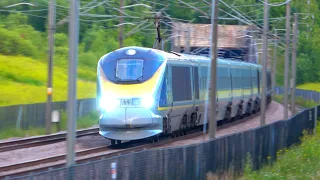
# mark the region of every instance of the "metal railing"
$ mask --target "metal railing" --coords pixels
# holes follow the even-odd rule
[[[296,97],[300,97],[304,99],[305,100],[307,100],[312,101],[316,103],[320,103],[320,92],[308,90],[296,89],[295,93]],[[279,95],[284,93],[284,88],[282,87],[276,87],[275,92],[275,94]],[[289,92],[290,94],[290,90],[288,90]]]

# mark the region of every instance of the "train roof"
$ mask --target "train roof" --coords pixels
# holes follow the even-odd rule
[[[162,57],[171,61],[190,61],[202,63],[207,63],[211,61],[210,57],[203,56],[186,54],[182,53],[172,52],[167,52],[160,50],[151,48],[135,46],[127,46],[129,47],[124,47],[116,50],[104,55],[101,59],[103,59],[109,55],[114,53],[118,54],[119,53],[125,52],[130,49],[134,49],[139,51],[142,52],[146,52],[150,51],[157,55],[158,56],[162,56]],[[261,65],[243,61],[235,59],[230,59],[218,57],[218,62],[222,64],[228,64],[237,66],[247,66],[245,65],[252,66],[261,66]]]

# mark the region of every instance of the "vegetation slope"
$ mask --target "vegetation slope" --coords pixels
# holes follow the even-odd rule
[[[306,135],[302,138],[302,142],[300,146],[294,146],[288,149],[281,150],[277,154],[277,161],[272,165],[270,164],[266,166],[259,171],[251,171],[250,167],[247,166],[245,174],[241,179],[250,180],[258,180],[262,179],[267,180],[297,179],[320,179],[320,134],[320,126],[317,127],[316,135],[312,136],[310,135]]]
[[[10,7],[5,7],[22,1],[18,0],[0,0],[0,7],[0,87],[0,105],[5,105],[40,102],[45,102],[46,90],[48,53],[48,23],[48,1],[30,0],[32,6],[24,4]],[[95,97],[96,64],[100,57],[113,50],[119,48],[119,25],[119,18],[105,17],[105,15],[119,16],[119,0],[113,0],[97,5],[101,1],[81,0],[80,4],[82,13],[80,17],[78,79],[78,98]],[[153,16],[152,12],[161,9],[176,21],[190,20],[194,23],[210,23],[210,19],[204,18],[203,13],[210,15],[211,6],[205,1],[182,0],[198,9],[190,8],[185,4],[178,1],[164,0],[147,1],[143,0],[125,0],[125,5],[129,6],[123,10],[126,15],[125,22],[134,23],[124,25],[124,46],[133,45],[137,46],[152,47],[154,40],[156,36],[152,20],[145,21],[146,17]],[[310,5],[302,1],[292,1],[291,13],[305,13],[312,12],[315,19],[305,18],[299,27],[299,41],[297,59],[297,84],[316,83],[320,81],[320,42],[320,12],[319,7],[320,1],[310,0]],[[68,17],[69,2],[65,0],[56,0],[56,17],[57,25],[55,33],[53,84],[54,92],[53,97],[54,101],[66,99],[67,87],[68,43],[68,21],[62,21]],[[262,26],[263,12],[263,5],[260,1],[252,0],[225,0],[220,5],[219,17],[228,16],[225,11],[235,16],[239,16],[234,10],[241,12],[249,19],[256,19],[255,23]],[[282,86],[283,78],[283,48],[278,48],[277,69],[277,84]],[[285,13],[285,6],[270,8],[270,18],[284,17]],[[270,30],[277,29],[283,29],[285,22],[282,18],[270,21]],[[171,28],[168,24],[161,23],[163,39],[169,40]],[[220,19],[219,24],[243,25],[244,23],[234,19]],[[141,3],[148,5],[152,8],[144,6],[130,6]],[[165,43],[165,50],[170,50],[170,43]],[[146,25],[150,25],[142,30],[136,27],[141,27]],[[134,31],[135,27],[139,30]],[[233,6],[227,6],[223,3]]]

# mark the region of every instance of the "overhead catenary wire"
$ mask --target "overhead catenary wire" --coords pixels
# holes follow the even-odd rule
[[[269,6],[277,7],[280,6],[284,5],[290,2],[292,0],[286,0],[285,2],[276,4],[277,3],[271,3],[273,4],[269,3],[265,3],[264,1],[260,0],[259,1]]]
[[[81,24],[96,23],[111,21],[115,20],[120,17],[118,15],[110,14],[111,15],[100,14],[84,13],[83,11],[93,9],[97,7],[102,4],[109,7],[113,8],[114,7],[111,3],[111,1],[105,1],[93,0],[85,4],[85,7],[79,7],[79,10],[83,10],[80,14],[81,18],[79,19]],[[246,5],[240,5],[232,4],[234,5],[229,5],[223,1],[219,1],[223,4],[228,8],[232,10],[227,12],[227,11],[221,8],[220,7],[220,11],[233,18],[222,18],[220,19],[231,20],[237,20],[248,25],[256,25],[258,28],[260,24],[258,22],[261,20],[254,20],[247,16],[249,14],[241,13],[237,8],[241,7],[256,6],[260,4]],[[199,6],[203,6],[203,3],[210,5],[209,1],[203,0],[201,2],[183,3],[183,0],[178,1],[182,3],[180,5],[173,3],[174,6],[178,5],[178,6],[192,9],[196,11],[202,11]],[[136,24],[140,24],[132,21],[132,20],[137,19],[142,19],[147,16],[144,13],[139,16],[133,16],[129,14],[133,13],[137,14],[133,11],[125,11],[126,16],[122,16],[126,19],[125,24],[127,25]],[[128,5],[128,7],[142,6],[149,7],[149,4],[154,4],[160,5],[168,7],[168,4],[161,3],[152,1],[142,0],[133,0],[137,5]],[[61,5],[57,5],[57,11],[65,11],[68,7]],[[185,20],[183,19],[168,17],[175,21],[181,21],[190,22],[190,20]],[[281,16],[280,18],[271,19],[271,21],[275,21],[282,20]],[[112,26],[105,26],[104,24],[104,28],[112,28]],[[29,15],[38,17],[40,16],[33,14]],[[46,6],[39,2],[37,4],[44,6]],[[115,11],[119,11],[120,9],[114,8]],[[205,16],[209,14],[203,11]],[[36,12],[42,10],[33,10]],[[231,14],[231,12],[237,14],[235,15]],[[57,14],[62,15],[61,13],[57,12]],[[42,0],[44,3],[48,1]],[[192,6],[197,6],[196,9]],[[39,17],[45,18],[47,18],[43,16]],[[146,13],[152,13],[151,11]],[[142,4],[144,3],[149,3],[147,4]],[[30,14],[25,14],[28,15]],[[172,22],[167,22],[170,23]]]

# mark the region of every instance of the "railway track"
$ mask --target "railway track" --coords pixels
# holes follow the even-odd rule
[[[76,163],[79,164],[91,161],[98,160],[105,158],[109,158],[117,155],[124,154],[141,151],[153,148],[160,147],[163,145],[177,141],[193,138],[198,136],[203,135],[202,128],[203,127],[199,127],[188,131],[186,135],[173,138],[170,136],[160,137],[160,141],[155,143],[151,143],[147,140],[132,141],[114,145],[97,147],[76,152]],[[56,156],[24,162],[16,164],[12,164],[0,167],[0,179],[7,177],[13,177],[22,176],[30,173],[34,173],[44,171],[50,169],[54,169],[64,167],[66,163],[66,154],[62,154]],[[224,124],[219,124],[218,129],[223,129],[241,123],[254,117],[259,115],[260,113],[255,114],[242,119]]]
[[[186,138],[192,138],[198,136],[202,134],[202,132],[198,130],[197,132],[192,133],[182,136],[175,138],[166,137],[165,139],[155,143],[146,143],[146,141],[139,141],[135,143],[130,142],[126,142],[119,144],[111,146],[102,146],[94,148],[76,152],[76,163],[78,164],[96,160],[99,160],[103,158],[107,158],[121,154],[126,154],[145,150],[161,146],[161,145],[175,141],[182,140]],[[23,162],[18,164],[14,164],[0,167],[0,179],[7,177],[13,177],[25,175],[31,172],[34,173],[44,171],[50,168],[59,168],[65,166],[66,160],[66,154],[61,154],[63,155],[59,155],[42,159],[32,160],[34,161]],[[127,147],[124,150],[123,147]]]
[[[19,149],[32,147],[41,146],[58,142],[65,141],[66,139],[66,132],[62,132],[64,133],[60,133],[54,134],[41,136],[26,138],[21,139],[2,142],[0,144],[0,153],[3,152]],[[92,128],[80,130],[77,131],[77,137],[79,137],[91,135],[97,135],[99,130],[99,128],[95,127],[96,128]]]

